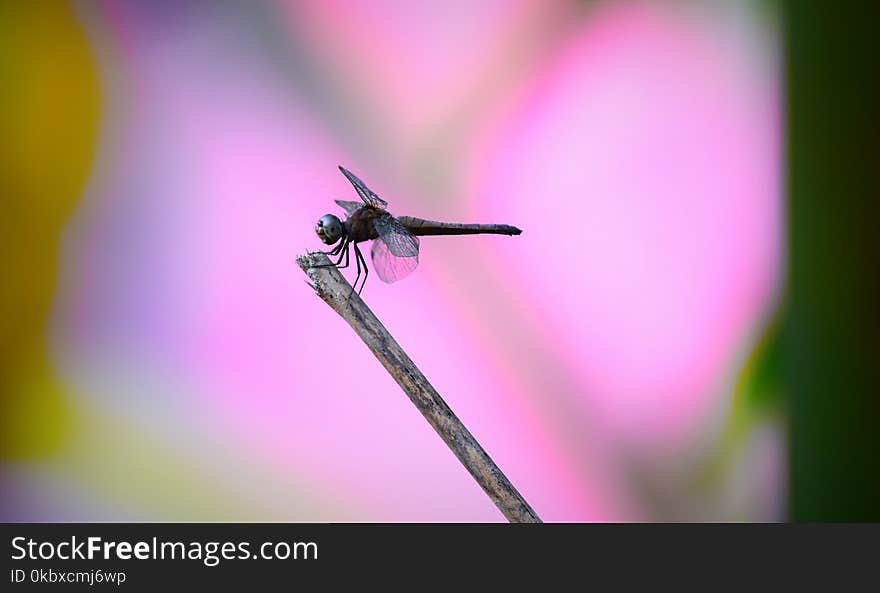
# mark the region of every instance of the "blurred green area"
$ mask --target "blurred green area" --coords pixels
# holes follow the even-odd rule
[[[878,135],[880,128],[880,52],[877,47],[878,4],[865,2],[830,2],[790,0],[786,3],[787,113],[789,260],[787,311],[783,329],[784,375],[788,397],[790,452],[789,517],[796,521],[880,521],[880,314],[880,238],[877,207]]]
[[[0,7],[0,138],[0,191],[4,200],[4,214],[0,219],[0,264],[3,275],[3,289],[0,293],[0,453],[3,459],[18,459],[45,455],[58,447],[69,430],[71,418],[61,384],[54,377],[46,338],[58,273],[60,231],[81,196],[93,158],[97,135],[100,95],[95,67],[84,32],[77,22],[70,6],[64,2],[1,2]]]
[[[724,433],[701,479],[711,482],[728,470],[735,451],[764,417],[782,412],[787,423],[789,465],[788,488],[788,519],[794,521],[880,521],[880,323],[880,243],[877,182],[880,120],[880,56],[876,46],[877,3],[848,3],[844,6],[791,0],[785,3],[787,179],[787,278],[782,304],[740,371]]]

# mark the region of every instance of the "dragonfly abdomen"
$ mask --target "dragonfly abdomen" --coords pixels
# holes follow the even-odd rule
[[[401,216],[396,218],[414,235],[420,236],[439,235],[460,235],[485,234],[518,235],[522,232],[519,228],[504,224],[475,224],[440,222],[405,216]]]

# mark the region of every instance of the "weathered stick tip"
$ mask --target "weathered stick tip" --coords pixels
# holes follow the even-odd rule
[[[306,253],[298,255],[296,258],[297,264],[306,272],[317,265],[325,264],[329,262],[328,258],[323,252],[317,251],[316,252],[308,251]]]
[[[345,292],[344,288],[350,286],[338,270],[332,265],[330,260],[324,252],[318,251],[309,251],[296,257],[297,263],[309,278],[311,286],[318,296],[336,309],[339,310],[333,303],[340,300],[338,297]]]

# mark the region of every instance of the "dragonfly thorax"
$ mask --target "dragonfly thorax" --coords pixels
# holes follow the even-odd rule
[[[332,214],[326,214],[319,219],[316,225],[315,231],[323,243],[330,245],[334,244],[342,238],[344,230],[342,221],[336,216]]]

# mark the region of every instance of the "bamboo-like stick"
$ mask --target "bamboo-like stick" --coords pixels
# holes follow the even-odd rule
[[[409,398],[503,514],[511,523],[541,523],[538,516],[449,407],[401,347],[359,296],[351,293],[351,285],[334,266],[326,266],[331,262],[324,253],[316,252],[298,256],[297,263],[310,278],[312,286],[318,295],[323,300],[350,325],[403,390]]]

